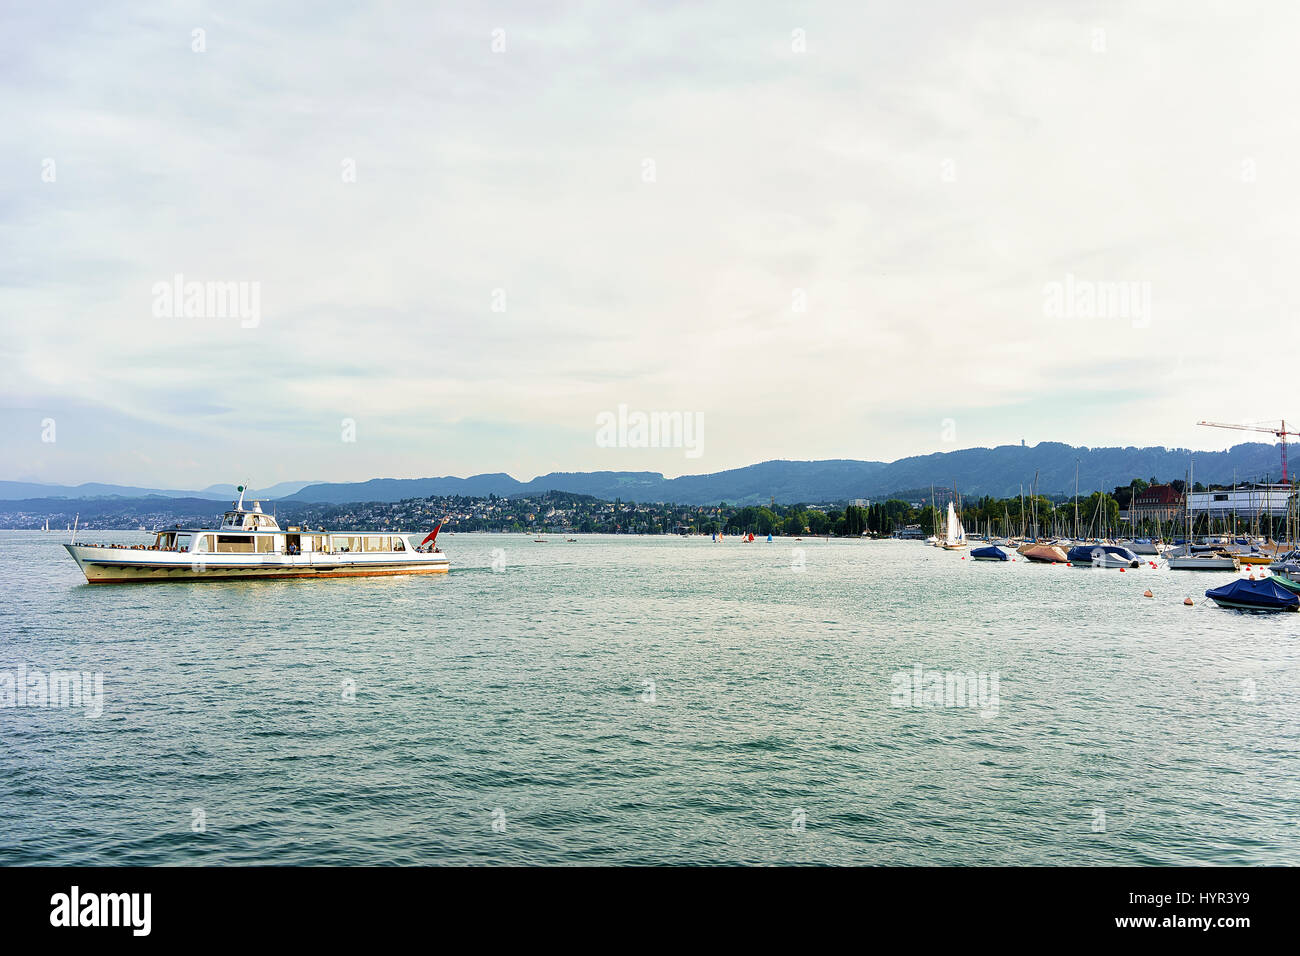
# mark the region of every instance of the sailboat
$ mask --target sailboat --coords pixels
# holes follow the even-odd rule
[[[1189,463],[1188,477],[1184,495],[1186,506],[1187,539],[1185,545],[1165,552],[1165,557],[1168,568],[1172,570],[1217,571],[1227,570],[1240,571],[1240,562],[1236,556],[1225,551],[1208,548],[1198,548],[1194,542],[1190,500],[1194,485],[1192,481],[1192,467]]]
[[[958,550],[968,547],[965,532],[952,501],[948,505],[947,523],[944,540],[942,546],[946,550]]]

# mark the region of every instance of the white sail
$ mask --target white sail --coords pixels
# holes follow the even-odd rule
[[[946,534],[945,539],[947,544],[953,544],[964,543],[966,538],[964,529],[955,511],[954,503],[949,501],[948,508]]]

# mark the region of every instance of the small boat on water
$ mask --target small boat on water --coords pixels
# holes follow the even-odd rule
[[[1275,561],[1269,565],[1269,569],[1275,572],[1279,569],[1291,564],[1300,564],[1300,550],[1292,550],[1278,554]]]
[[[1078,567],[1119,568],[1139,568],[1142,562],[1134,552],[1123,546],[1108,544],[1092,544],[1090,545],[1078,545],[1069,549],[1067,556],[1069,563]]]
[[[993,545],[984,547],[976,548],[971,551],[970,555],[973,560],[988,561],[1009,561],[1009,555],[998,546]]]
[[[1296,593],[1300,593],[1300,563],[1288,563],[1271,567],[1272,575],[1271,579],[1286,589]]]
[[[1240,562],[1236,556],[1225,552],[1214,552],[1183,554],[1171,554],[1166,552],[1166,562],[1169,569],[1174,570],[1205,571],[1235,571],[1240,570]]]
[[[1068,559],[1065,551],[1057,545],[1038,543],[1027,543],[1020,546],[1017,550],[1019,554],[1031,561],[1039,563],[1067,563]]]
[[[1206,590],[1205,595],[1221,607],[1244,611],[1261,612],[1300,611],[1300,595],[1285,588],[1269,577],[1257,580],[1238,579],[1218,588]]]
[[[436,537],[445,520],[418,544],[412,542],[413,534],[397,532],[335,532],[292,526],[282,530],[274,516],[264,514],[258,501],[249,510],[244,507],[244,487],[239,486],[240,498],[215,527],[176,528],[157,531],[153,545],[87,544],[68,543],[64,546],[91,584],[199,580],[322,578],[448,572],[450,561],[436,546]]]
[[[1163,542],[1157,541],[1147,538],[1137,538],[1139,539],[1124,540],[1119,543],[1124,546],[1137,555],[1157,555],[1165,549]]]

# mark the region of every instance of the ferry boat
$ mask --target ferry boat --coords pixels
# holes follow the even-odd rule
[[[410,532],[336,532],[293,526],[281,529],[274,516],[264,514],[258,501],[246,510],[242,485],[239,499],[214,527],[157,530],[153,545],[69,544],[64,545],[91,584],[192,580],[323,578],[449,572],[450,560],[436,546],[436,537],[444,522],[416,545]]]

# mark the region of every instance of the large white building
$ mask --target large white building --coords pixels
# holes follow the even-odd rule
[[[1285,517],[1288,511],[1288,502],[1294,493],[1292,487],[1277,484],[1229,490],[1190,493],[1190,509],[1193,515],[1207,515],[1212,518],[1228,517],[1235,513],[1239,518],[1252,516],[1256,514]]]

